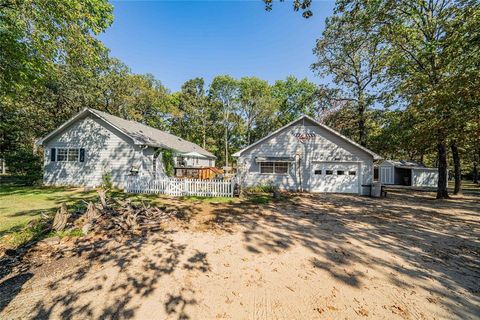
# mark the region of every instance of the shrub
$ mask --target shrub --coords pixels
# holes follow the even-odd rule
[[[276,191],[277,189],[278,188],[271,183],[269,183],[267,184],[257,185],[255,186],[244,188],[244,192],[249,193],[272,193]]]
[[[161,153],[161,157],[166,175],[170,177],[173,175],[174,171],[174,166],[173,153],[171,150],[167,149],[159,149],[161,150],[157,151]]]
[[[105,189],[112,189],[112,183],[111,178],[112,180],[112,176],[111,172],[105,172],[102,176],[102,188]]]
[[[20,148],[20,149],[6,153],[5,154],[5,160],[7,168],[9,173],[13,175],[17,175],[20,179],[22,183],[29,185],[33,185],[40,182],[42,178],[43,174],[42,167],[42,157],[37,154],[33,153],[31,149],[24,148]]]

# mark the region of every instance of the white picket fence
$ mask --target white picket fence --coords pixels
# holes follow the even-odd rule
[[[227,197],[233,197],[234,185],[234,181],[212,180],[188,179],[182,179],[165,177],[157,178],[136,176],[138,177],[129,177],[126,182],[125,188],[125,192],[130,193],[164,194],[175,196],[195,196],[212,197],[216,196]]]

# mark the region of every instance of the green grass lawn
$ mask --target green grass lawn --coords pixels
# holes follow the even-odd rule
[[[0,185],[0,244],[5,235],[10,235],[8,242],[18,245],[29,240],[35,236],[35,230],[31,231],[24,228],[30,221],[40,217],[43,214],[53,216],[63,202],[67,203],[70,212],[81,211],[85,210],[87,201],[99,202],[96,191],[83,192],[83,188],[55,187],[44,187],[20,186],[12,184],[6,185]],[[156,195],[129,195],[119,191],[111,191],[108,196],[117,200],[129,198],[135,203],[142,201],[147,201],[154,205],[161,202],[165,202],[165,197]],[[182,200],[187,201],[218,202],[216,203],[238,201],[236,198],[209,197],[181,197]]]
[[[87,192],[82,192],[82,189],[61,187],[41,187],[13,186],[0,186],[0,237],[8,233],[18,231],[33,219],[40,217],[41,213],[53,214],[59,207],[62,202],[67,202],[67,205],[73,210],[81,206],[85,206],[84,200],[90,200],[95,198],[97,194],[93,191]]]
[[[478,184],[474,184],[472,181],[468,180],[462,180],[462,190],[467,191],[480,192],[480,185]],[[450,190],[450,187],[453,191],[454,185],[454,181],[448,181],[448,186]]]

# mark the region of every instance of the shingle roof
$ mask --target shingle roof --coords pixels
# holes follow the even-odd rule
[[[196,144],[164,131],[159,130],[137,122],[124,119],[99,110],[88,108],[88,110],[112,125],[130,137],[138,144],[142,144],[154,147],[163,147],[168,149],[172,149],[181,153],[196,152],[211,158],[216,158],[213,154],[202,148]]]
[[[416,161],[404,160],[388,160],[388,162],[392,163],[395,167],[414,168],[426,168],[426,166],[422,163]]]
[[[170,149],[180,153],[198,153],[209,158],[216,158],[213,154],[194,143],[183,139],[167,132],[162,131],[137,122],[123,119],[105,112],[90,108],[86,108],[60,126],[42,139],[39,139],[36,143],[40,145],[54,136],[82,117],[89,113],[101,119],[132,139],[135,144],[151,146],[152,147],[158,147]]]

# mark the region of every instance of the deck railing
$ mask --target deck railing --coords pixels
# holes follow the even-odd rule
[[[125,187],[125,192],[130,193],[164,194],[175,196],[191,196],[214,197],[220,196],[223,197],[233,197],[234,189],[234,181],[215,180],[183,179],[164,177],[156,178],[145,176],[132,176],[127,179]]]

